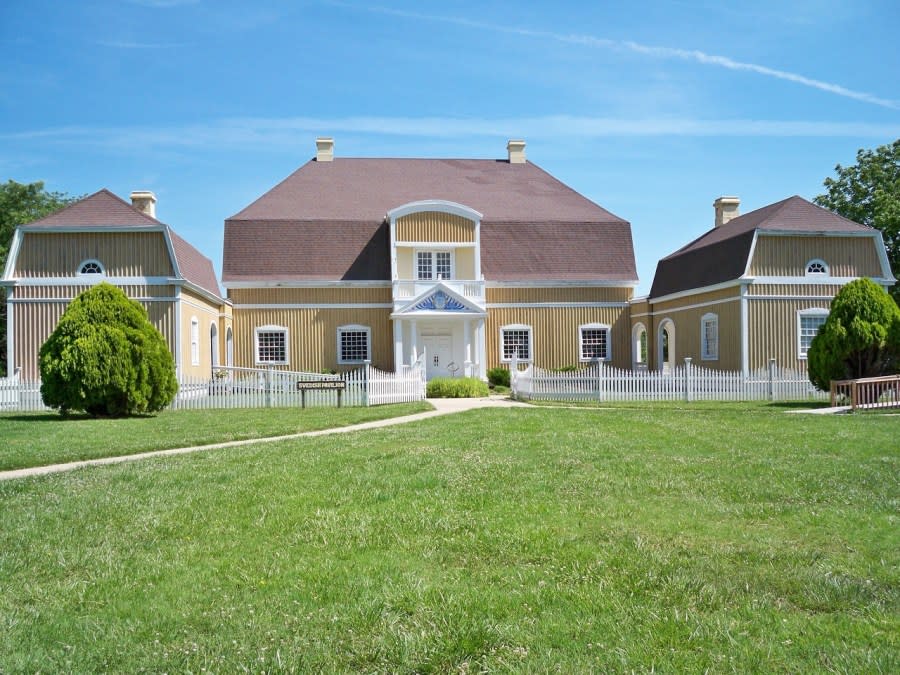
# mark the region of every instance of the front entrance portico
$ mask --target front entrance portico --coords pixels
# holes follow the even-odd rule
[[[485,311],[451,289],[444,283],[438,282],[391,315],[394,325],[395,364],[400,365],[412,365],[424,353],[427,379],[440,376],[447,377],[476,377],[486,380],[485,349]]]

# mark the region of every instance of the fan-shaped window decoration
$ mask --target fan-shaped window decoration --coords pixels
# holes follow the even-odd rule
[[[100,262],[96,260],[84,260],[79,267],[79,275],[101,275],[105,274],[105,270]]]
[[[806,272],[807,275],[827,275],[829,272],[827,264],[823,261],[818,259],[814,259],[807,263]]]

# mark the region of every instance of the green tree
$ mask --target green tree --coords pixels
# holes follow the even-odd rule
[[[826,178],[824,183],[827,193],[814,198],[817,204],[856,222],[876,228],[882,232],[891,268],[895,277],[900,277],[900,138],[891,144],[882,146],[873,151],[861,149],[857,152],[857,161],[855,165],[844,167],[839,164],[835,167],[837,178]],[[900,285],[895,285],[890,293],[900,304]]]
[[[884,289],[871,280],[863,278],[849,283],[841,289],[832,302],[830,314],[813,339],[808,352],[808,371],[811,382],[821,390],[829,390],[831,380],[853,379],[893,374],[900,371],[900,309]]]
[[[0,184],[0,274],[5,267],[14,231],[16,226],[34,221],[62,208],[76,199],[62,193],[45,191],[43,182],[23,184],[9,179],[5,184]],[[6,373],[6,333],[7,313],[5,288],[0,287],[0,377]]]
[[[40,350],[39,363],[42,382],[41,392],[44,403],[65,413],[71,410],[82,410],[96,416],[116,416],[159,411],[171,403],[177,391],[174,361],[162,335],[149,321],[145,309],[137,302],[129,299],[121,289],[104,282],[80,294],[66,310],[56,328]]]

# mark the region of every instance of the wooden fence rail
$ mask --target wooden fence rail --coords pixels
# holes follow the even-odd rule
[[[832,407],[849,402],[851,410],[878,408],[900,407],[900,374],[891,376],[877,377],[850,380],[832,381],[830,388],[830,403]]]

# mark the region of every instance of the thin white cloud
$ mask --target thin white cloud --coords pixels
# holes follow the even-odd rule
[[[519,35],[527,37],[553,40],[559,42],[608,49],[615,49],[663,59],[677,59],[739,71],[749,72],[790,82],[836,95],[895,110],[900,110],[900,102],[802,75],[757,64],[737,61],[724,56],[710,54],[697,50],[646,45],[628,40],[615,40],[588,35],[568,34],[499,25],[456,17],[426,14],[375,6],[366,7],[340,2],[331,2],[332,5],[411,19],[445,23],[499,33]]]
[[[272,151],[308,147],[312,136],[334,134],[439,139],[485,137],[540,139],[569,139],[580,141],[610,137],[800,137],[817,138],[838,137],[886,139],[900,136],[900,123],[889,124],[844,122],[735,119],[634,119],[558,115],[554,116],[494,119],[439,117],[413,118],[409,117],[279,118],[237,118],[165,127],[94,127],[72,126],[0,134],[0,144],[18,143],[102,147],[109,151],[132,151],[136,148],[163,151],[190,149],[248,149]]]

